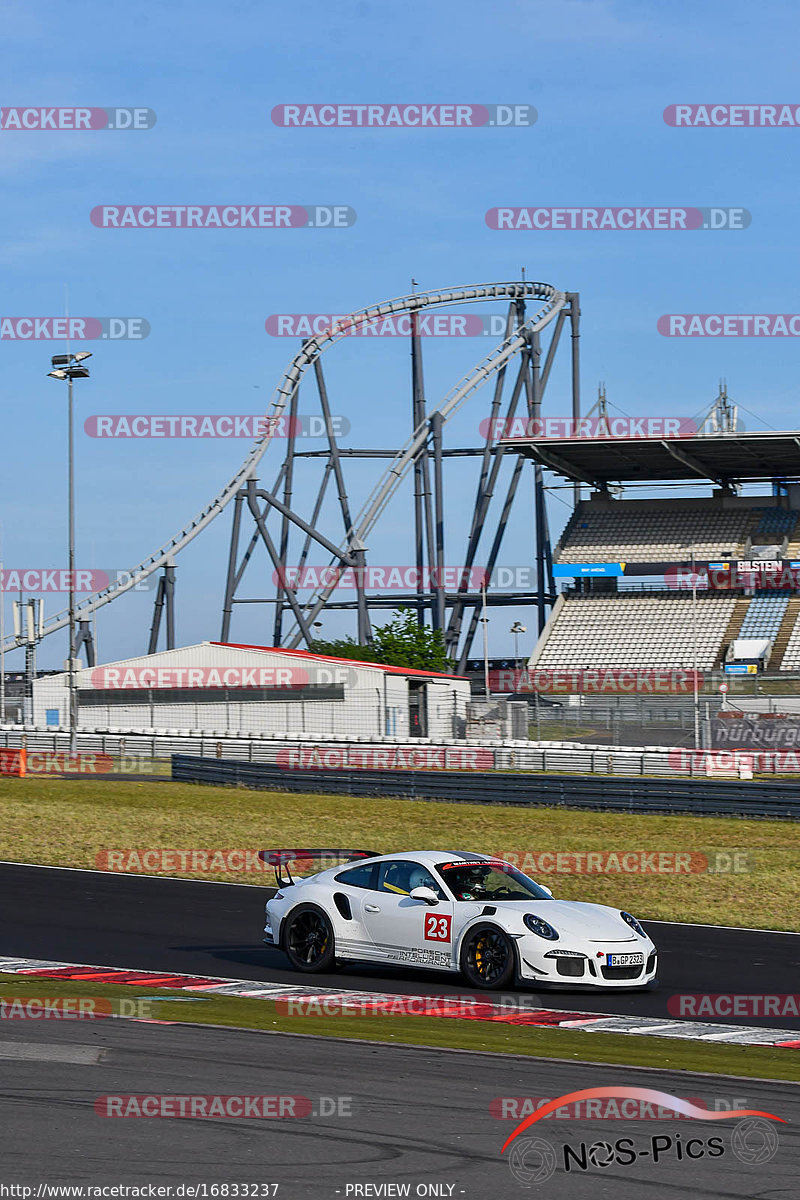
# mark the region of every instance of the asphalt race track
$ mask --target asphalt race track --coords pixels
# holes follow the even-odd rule
[[[465,991],[456,976],[410,969],[353,966],[329,975],[301,976],[287,969],[283,954],[260,944],[265,888],[0,864],[0,954],[76,963],[272,981],[291,985],[305,980],[314,985],[398,993],[443,994]],[[667,1001],[672,994],[794,994],[800,977],[800,936],[699,926],[652,923],[647,927],[660,952],[659,989],[653,992],[583,992],[562,990],[537,993],[543,1006],[622,1015],[668,1016]],[[800,1030],[800,1019],[784,1015],[778,1018],[731,1018],[731,1023]]]
[[[123,1022],[69,1023],[6,1021],[0,1035],[0,1119],[3,1183],[36,1187],[37,1183],[172,1186],[172,1198],[181,1184],[205,1184],[210,1198],[213,1184],[279,1184],[278,1200],[355,1200],[361,1185],[360,1196],[434,1196],[468,1200],[512,1200],[535,1194],[553,1200],[587,1200],[614,1195],[615,1200],[649,1200],[796,1195],[796,1165],[800,1151],[800,1088],[795,1084],[737,1080],[394,1046],[361,1045],[326,1039]],[[535,1136],[551,1153],[552,1176],[531,1187],[515,1178],[501,1147],[518,1122],[492,1116],[489,1104],[499,1097],[560,1097],[574,1089],[643,1086],[705,1103],[709,1108],[751,1108],[784,1118],[787,1123],[763,1122],[777,1133],[777,1146],[768,1161],[742,1161],[733,1150],[737,1118],[714,1120],[675,1119],[655,1111],[650,1119],[549,1119],[539,1121],[517,1141]],[[140,1096],[291,1096],[308,1098],[311,1113],[301,1118],[149,1117],[110,1120],[94,1110],[98,1097]],[[628,1137],[636,1157],[615,1161],[614,1142]],[[565,1145],[586,1164],[564,1168]],[[522,1159],[521,1167],[542,1163],[535,1146]],[[710,1138],[718,1138],[714,1157],[706,1155]],[[693,1159],[683,1152],[692,1143]]]

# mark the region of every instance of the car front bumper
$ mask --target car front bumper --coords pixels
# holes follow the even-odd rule
[[[613,953],[642,952],[644,961],[639,965],[612,967],[606,965],[606,951],[549,951],[531,947],[524,937],[518,942],[520,979],[541,986],[555,986],[580,989],[627,989],[647,986],[655,980],[658,966],[657,950],[651,943],[636,945]]]

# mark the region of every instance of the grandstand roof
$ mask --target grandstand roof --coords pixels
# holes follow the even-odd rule
[[[703,435],[686,438],[572,438],[566,439],[504,438],[500,444],[523,454],[558,474],[574,481],[599,486],[611,483],[665,481],[708,480],[723,485],[741,482],[792,478],[800,479],[800,432],[784,431]]]

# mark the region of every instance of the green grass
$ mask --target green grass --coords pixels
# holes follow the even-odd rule
[[[94,868],[100,851],[125,848],[244,849],[300,845],[357,846],[384,852],[430,848],[477,850],[518,861],[525,870],[525,855],[547,852],[603,852],[662,851],[709,856],[745,852],[745,872],[673,874],[537,874],[560,898],[592,901],[626,908],[643,918],[796,930],[800,904],[800,827],[797,823],[716,818],[579,811],[538,807],[527,809],[378,798],[277,793],[164,782],[90,781],[29,777],[25,779],[0,779],[0,860]],[[272,881],[270,871],[195,875],[191,877],[261,884]]]
[[[517,1026],[505,1027],[489,1022],[443,1018],[358,1015],[354,1016],[286,1016],[270,1001],[231,997],[209,997],[186,1003],[187,997],[200,994],[136,985],[114,985],[75,981],[40,979],[0,974],[0,1000],[11,1001],[18,998],[101,997],[115,1002],[152,995],[152,1007],[136,1011],[149,1018],[171,1022],[230,1027],[476,1051],[644,1067],[659,1070],[689,1071],[800,1082],[800,1056],[792,1049],[754,1046],[713,1045],[700,1042],[683,1042],[636,1035],[585,1034],[576,1031]]]

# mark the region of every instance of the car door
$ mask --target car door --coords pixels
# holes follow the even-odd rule
[[[427,868],[414,860],[386,860],[379,864],[375,890],[364,894],[361,907],[362,921],[378,956],[388,961],[448,970],[453,964],[453,904],[447,897],[441,885]],[[433,905],[410,898],[410,890],[423,884],[433,888],[439,897],[439,904]]]
[[[379,951],[366,929],[363,918],[363,912],[370,897],[376,897],[377,874],[378,864],[372,863],[346,869],[336,874],[332,899],[337,915],[337,927],[336,936],[337,952],[341,958],[356,960],[383,960],[384,956]]]

